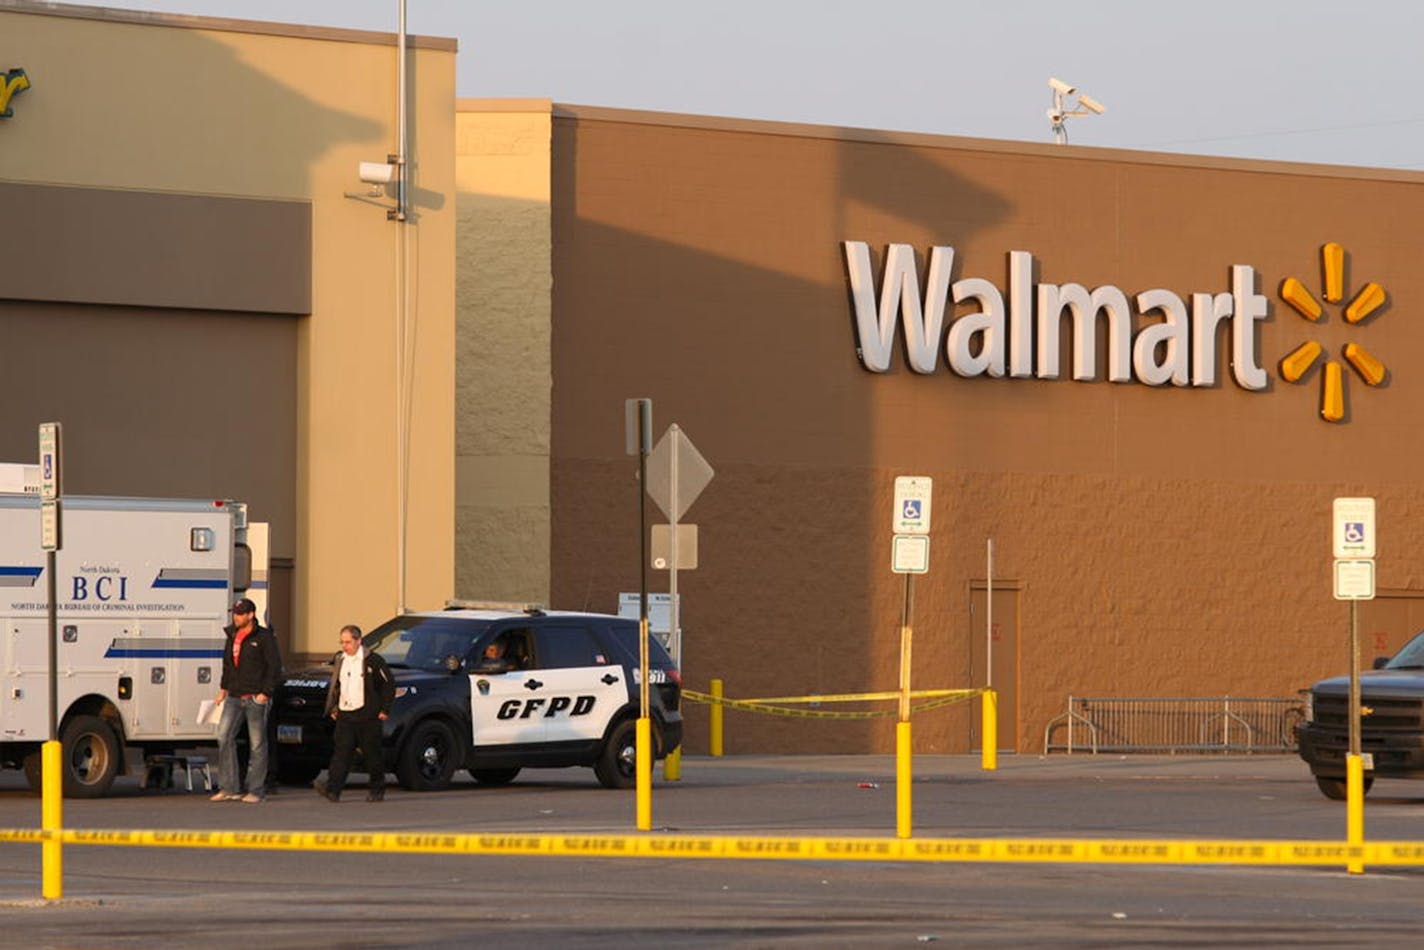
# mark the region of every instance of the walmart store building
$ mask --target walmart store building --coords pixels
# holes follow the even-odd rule
[[[1366,656],[1391,650],[1424,624],[1418,408],[1424,404],[1424,334],[1410,315],[1424,304],[1413,223],[1424,208],[1424,175],[1185,157],[453,97],[453,42],[420,39],[412,50],[416,223],[389,223],[353,178],[357,162],[382,159],[393,143],[392,37],[108,12],[56,17],[39,4],[0,0],[0,30],[32,83],[0,121],[0,185],[7,208],[28,207],[25,266],[0,261],[1,391],[0,458],[25,457],[38,421],[65,420],[73,491],[240,496],[274,524],[273,552],[290,566],[292,651],[324,653],[339,622],[379,623],[396,602],[396,302],[403,285],[413,326],[407,603],[430,608],[452,594],[611,611],[638,583],[638,488],[624,446],[624,399],[651,397],[656,433],[677,422],[717,472],[683,520],[699,525],[699,568],[680,574],[685,682],[697,689],[720,676],[733,697],[894,689],[904,580],[890,566],[894,477],[933,478],[930,568],[914,584],[914,687],[980,686],[989,674],[1002,695],[1001,747],[1033,752],[1069,696],[1284,696],[1346,666],[1349,608],[1332,596],[1331,499],[1369,495],[1379,502],[1378,598],[1361,607]],[[891,723],[733,716],[728,751],[889,751]],[[917,752],[960,752],[978,746],[978,716],[959,705],[917,719]],[[107,81],[122,60],[147,72],[122,93]],[[690,708],[689,749],[706,750],[701,707]],[[991,631],[986,552],[994,547]]]

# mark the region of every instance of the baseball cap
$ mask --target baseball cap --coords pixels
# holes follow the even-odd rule
[[[231,612],[235,614],[242,613],[255,613],[255,605],[253,601],[247,598],[240,598],[232,605]]]

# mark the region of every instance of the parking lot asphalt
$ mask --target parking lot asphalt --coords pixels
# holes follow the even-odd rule
[[[1038,865],[600,858],[490,855],[397,855],[88,846],[65,847],[65,899],[39,902],[39,848],[33,844],[0,844],[0,922],[28,946],[136,946],[171,940],[271,947],[364,946],[753,947],[885,947],[938,942],[982,946],[1194,945],[1413,946],[1424,923],[1424,868],[1369,869],[1364,876],[1321,867]],[[913,835],[930,837],[1343,839],[1344,807],[1319,794],[1305,766],[1295,757],[1005,756],[994,773],[981,771],[977,756],[921,756],[914,758]],[[84,828],[636,834],[633,793],[602,790],[587,768],[525,772],[509,787],[483,788],[466,779],[440,794],[391,790],[385,803],[366,803],[359,780],[349,799],[333,806],[308,789],[286,788],[260,805],[208,802],[200,791],[152,791],[124,778],[106,800],[66,802],[65,825]],[[681,782],[655,781],[653,830],[694,834],[892,836],[897,824],[894,756],[740,756],[685,758]],[[1424,783],[1380,781],[1366,802],[1369,839],[1424,840]],[[0,827],[35,827],[40,806],[17,773],[0,773]]]

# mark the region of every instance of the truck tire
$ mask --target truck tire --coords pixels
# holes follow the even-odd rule
[[[1321,792],[1328,798],[1332,800],[1343,801],[1347,799],[1347,784],[1345,779],[1329,778],[1316,775],[1316,782]],[[1374,780],[1373,776],[1363,776],[1362,791],[1367,794],[1371,788]]]
[[[121,765],[120,746],[113,730],[103,718],[91,715],[79,715],[72,718],[63,728],[61,738],[63,750],[64,780],[64,795],[73,798],[98,798],[106,794],[117,776]]]
[[[636,783],[636,721],[626,718],[617,724],[611,732],[594,765],[595,776],[605,788],[624,789],[633,787]]]
[[[438,720],[427,719],[416,725],[402,747],[399,757],[396,772],[400,785],[408,790],[431,791],[447,788],[462,758],[455,735],[448,725]]]
[[[476,782],[483,785],[500,786],[510,784],[522,769],[516,768],[490,769],[470,769],[469,773]]]
[[[37,750],[24,756],[21,764],[30,789],[36,793],[42,793],[42,752]]]

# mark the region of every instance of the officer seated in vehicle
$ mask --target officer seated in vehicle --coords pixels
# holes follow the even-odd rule
[[[503,673],[511,670],[516,667],[506,655],[507,643],[503,638],[497,638],[486,645],[482,654],[474,666],[474,672],[490,674]]]

